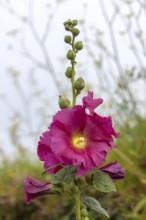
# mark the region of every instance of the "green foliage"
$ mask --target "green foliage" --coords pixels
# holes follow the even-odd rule
[[[66,166],[63,168],[54,175],[52,181],[51,180],[52,184],[68,183],[68,184],[75,178],[77,171],[78,167],[72,166]]]
[[[110,215],[112,219],[119,219],[121,215],[121,219],[138,220],[146,220],[146,202],[145,198],[146,192],[146,171],[145,173],[146,165],[146,136],[145,138],[146,130],[146,119],[141,118],[137,116],[132,122],[128,121],[123,126],[120,130],[120,137],[116,143],[117,148],[113,151],[109,157],[109,161],[118,160],[123,166],[126,170],[126,178],[123,180],[116,183],[117,193],[112,195],[107,195],[103,200],[104,206],[107,201],[107,207],[109,202],[113,200],[111,207],[110,206],[111,211]]]
[[[96,171],[93,177],[93,184],[96,190],[97,189],[98,191],[105,192],[109,192],[116,191],[115,185],[109,175],[106,174],[106,173],[99,170],[97,171]]]
[[[91,197],[86,197],[82,199],[82,202],[89,208],[99,213],[104,215],[109,218],[110,218],[108,214],[101,206],[99,202],[95,199]]]
[[[125,168],[127,173],[125,179],[116,183],[117,192],[106,194],[99,192],[93,187],[89,190],[87,187],[84,197],[89,194],[99,200],[102,205],[108,212],[112,220],[146,220],[146,174],[145,170],[146,166],[145,160],[146,156],[146,140],[145,136],[146,132],[146,119],[144,119],[137,117],[132,124],[130,122],[124,125],[120,130],[121,135],[116,144],[117,148],[111,154],[108,159],[109,161],[118,160]],[[44,181],[44,177],[41,176],[43,169],[39,162],[35,161],[32,163],[30,159],[22,154],[20,154],[17,160],[13,162],[5,161],[4,162],[0,169],[0,178],[1,182],[0,189],[0,219],[30,220],[39,219],[44,220],[48,219],[57,220],[59,219],[64,220],[74,220],[75,216],[74,216],[71,203],[66,203],[63,198],[54,196],[38,198],[29,206],[25,204],[24,190],[24,186],[23,184],[24,180],[28,174],[34,178]],[[90,220],[106,220],[107,218],[95,212],[90,211]],[[46,181],[50,180],[50,175],[46,174]],[[53,211],[57,209],[57,212]]]

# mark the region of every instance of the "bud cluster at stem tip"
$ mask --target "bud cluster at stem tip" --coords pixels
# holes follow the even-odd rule
[[[71,47],[67,52],[66,57],[69,61],[70,59],[71,65],[66,69],[65,74],[65,76],[71,80],[72,87],[73,99],[74,100],[72,106],[74,106],[77,95],[79,95],[82,89],[85,87],[85,83],[83,78],[81,77],[79,77],[76,81],[75,78],[75,73],[76,75],[75,67],[76,63],[77,65],[76,58],[77,53],[83,49],[83,45],[82,41],[77,41],[75,40],[78,35],[80,34],[80,30],[77,28],[78,22],[75,18],[74,20],[68,19],[68,20],[64,22],[64,26],[66,31],[67,31],[72,35],[69,35],[69,34],[64,37],[64,42],[70,45]]]

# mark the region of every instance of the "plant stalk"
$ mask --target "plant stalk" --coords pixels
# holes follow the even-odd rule
[[[76,220],[81,220],[81,216],[80,207],[80,192],[77,192],[75,196],[75,201],[76,215]]]

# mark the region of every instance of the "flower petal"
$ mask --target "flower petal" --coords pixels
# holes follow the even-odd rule
[[[124,178],[125,176],[125,171],[117,161],[114,162],[109,164],[105,166],[100,169],[101,170],[110,175],[110,177],[114,180],[112,181],[116,181]]]
[[[52,187],[52,184],[47,183],[39,181],[38,180],[27,177],[25,181],[25,192],[26,200],[27,204],[29,204],[33,201],[32,200],[38,197],[43,195],[47,195]]]
[[[52,151],[50,147],[51,143],[51,136],[50,131],[48,131],[44,133],[40,139],[39,143],[38,144],[38,148],[37,152],[40,159],[40,160],[44,162],[44,168],[47,169],[50,167],[55,166],[57,166],[49,171],[49,172],[52,173],[54,173],[60,169],[58,165],[59,163],[60,165],[60,161]]]
[[[64,128],[66,131],[66,133],[71,135],[76,132],[80,131],[84,125],[85,121],[85,117],[86,117],[84,108],[82,106],[78,105],[70,109],[63,109],[56,114],[53,118],[53,122],[52,124],[59,122],[58,125],[60,122],[60,127]]]
[[[93,99],[93,92],[89,91],[88,90],[88,95],[87,96],[83,98],[83,107],[88,109],[89,110],[91,115],[93,114],[91,113],[93,113],[95,108],[99,106],[103,101],[104,100],[100,98],[96,99]]]

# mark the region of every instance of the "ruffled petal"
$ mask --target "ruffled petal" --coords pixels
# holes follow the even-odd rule
[[[93,92],[89,91],[88,90],[88,95],[87,96],[83,98],[83,107],[88,109],[89,110],[91,115],[93,114],[95,108],[99,106],[101,103],[102,105],[103,99],[99,98],[95,99],[93,99]]]
[[[51,135],[49,131],[48,131],[44,133],[40,139],[39,144],[38,142],[38,147],[37,152],[40,159],[40,160],[44,162],[44,168],[47,169],[53,166],[54,166],[54,168],[49,170],[50,173],[55,173],[59,168],[60,170],[60,166],[57,165],[60,164],[60,161],[52,151],[50,147],[51,143]]]
[[[57,125],[58,127],[60,122],[60,127],[62,127],[62,130],[65,129],[67,134],[71,135],[76,132],[80,131],[84,127],[86,115],[85,116],[85,111],[83,107],[79,105],[69,109],[63,109],[56,114],[53,118],[53,124],[56,123],[58,123],[58,125]]]
[[[114,129],[112,125],[112,121],[111,117],[104,117],[97,115],[99,114],[94,113],[92,119],[92,120],[95,125],[96,122],[97,126],[99,126],[101,128],[104,133],[105,136],[108,137],[115,136],[113,137],[117,138],[119,137],[119,133],[117,133]]]

